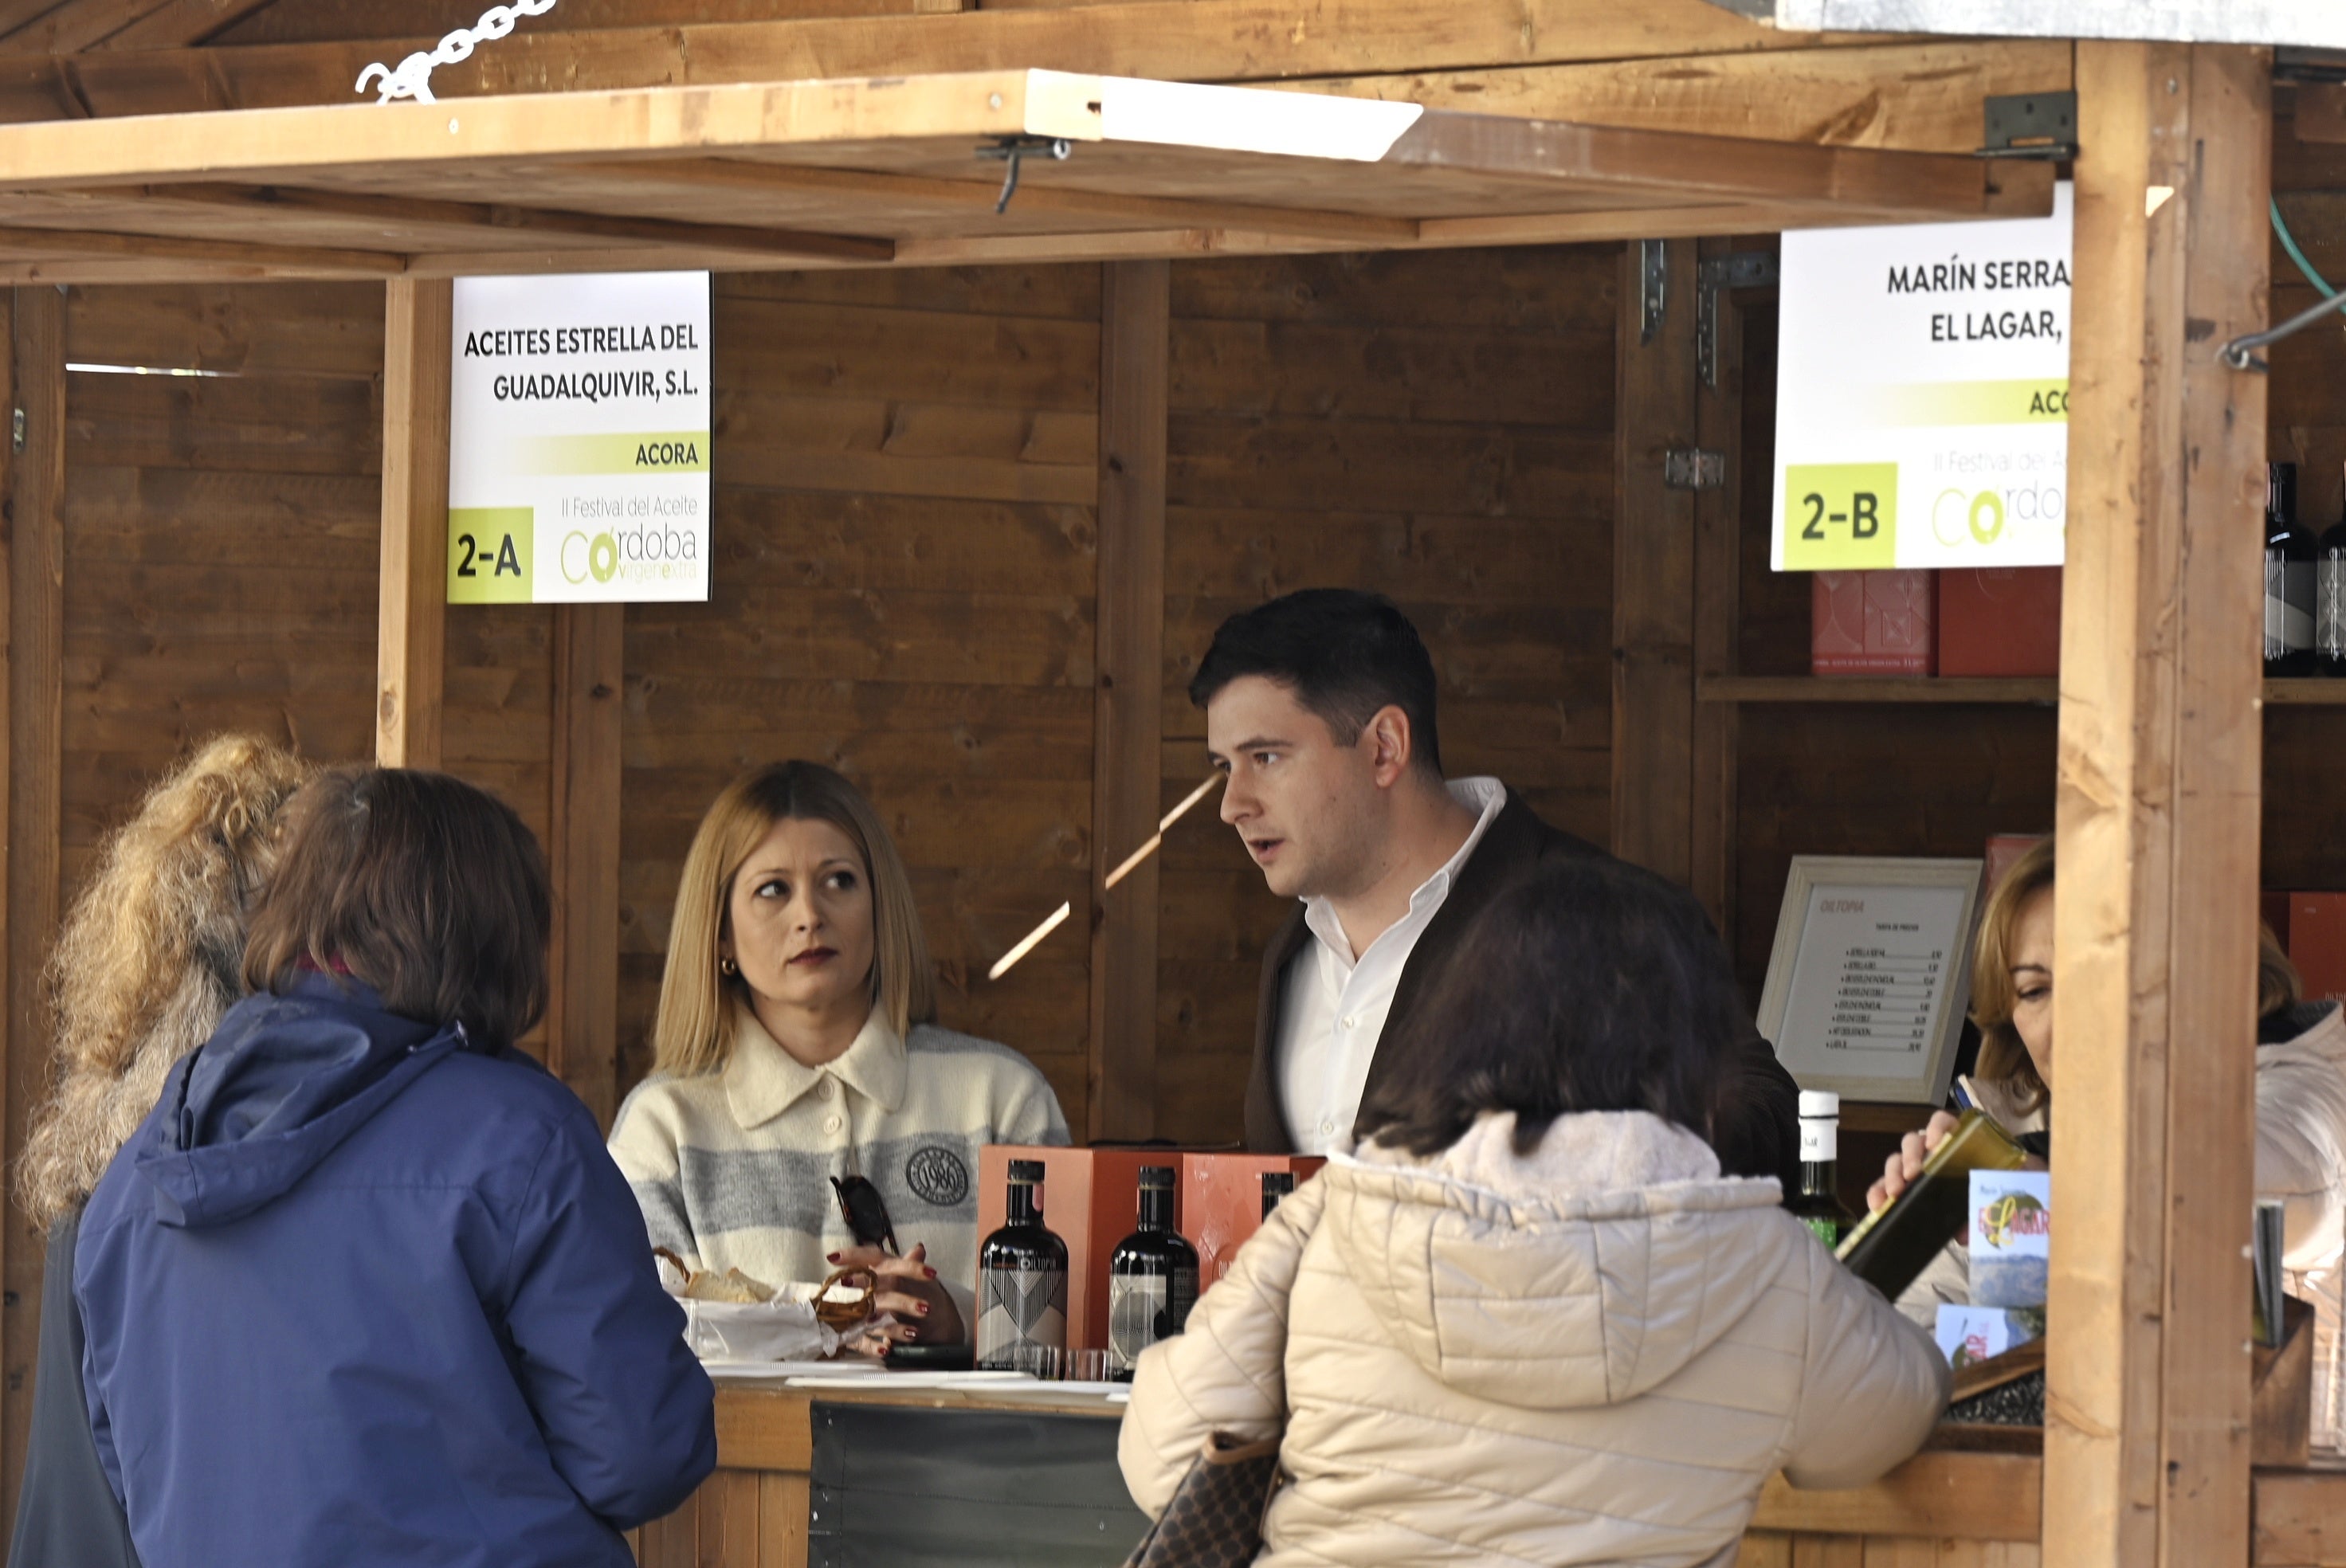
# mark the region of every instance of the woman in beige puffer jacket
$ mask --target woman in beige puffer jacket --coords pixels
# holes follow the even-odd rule
[[[1781,1207],[1774,1179],[1727,1178],[1690,1123],[1709,1125],[1714,1063],[1739,1010],[1723,952],[1687,895],[1620,862],[1594,861],[1542,874],[1486,911],[1425,1016],[1452,1020],[1452,1040],[1387,1041],[1407,1052],[1362,1108],[1358,1156],[1336,1158],[1274,1213],[1175,1337],[1144,1354],[1121,1434],[1120,1463],[1137,1503],[1158,1514],[1212,1432],[1258,1440],[1281,1431],[1286,1484],[1267,1512],[1261,1563],[1731,1564],[1765,1478],[1780,1467],[1797,1486],[1851,1486],[1874,1479],[1914,1451],[1945,1404],[1949,1370],[1930,1339],[1840,1266]]]

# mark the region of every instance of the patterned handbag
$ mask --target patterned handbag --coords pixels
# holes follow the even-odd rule
[[[1261,1526],[1269,1504],[1280,1481],[1279,1437],[1246,1444],[1217,1431],[1183,1478],[1167,1508],[1127,1560],[1125,1568],[1247,1568],[1261,1549]]]

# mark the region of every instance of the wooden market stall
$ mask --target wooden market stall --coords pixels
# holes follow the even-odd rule
[[[605,1118],[648,1064],[644,1035],[678,864],[701,806],[737,768],[782,753],[831,759],[872,790],[912,860],[953,1023],[1026,1049],[1090,1136],[1228,1137],[1242,1085],[1256,952],[1280,912],[1225,837],[1199,829],[1110,896],[1096,882],[1197,776],[1201,728],[1179,692],[1215,622],[1263,595],[1331,578],[1388,590],[1421,619],[1439,662],[1454,767],[1502,774],[1551,819],[1696,887],[1742,954],[1758,952],[1792,851],[1948,853],[2057,819],[2066,862],[2062,947],[2064,1236],[2045,1456],[1929,1453],[1865,1494],[1770,1493],[1744,1561],[1788,1564],[1876,1553],[1953,1564],[2248,1561],[2286,1564],[2324,1563],[2325,1478],[2249,1472],[2236,1258],[2246,1236],[2249,999],[2262,755],[2303,785],[2276,811],[2310,825],[2327,708],[2259,729],[2256,582],[2242,564],[2267,446],[2264,382],[2218,364],[2213,345],[2265,323],[2271,86],[2263,52],[2205,46],[1799,36],[1758,27],[1697,1],[1332,5],[1195,0],[676,24],[663,0],[610,0],[532,20],[432,77],[437,104],[347,105],[362,66],[431,44],[381,40],[380,6],[69,2],[1,39],[0,230],[22,436],[8,462],[8,1152],[39,1095],[45,1042],[33,979],[88,845],[151,770],[196,733],[247,724],[329,755],[444,765],[501,789],[549,840],[560,885],[550,1062]],[[1698,371],[1703,268],[1786,228],[2044,211],[2049,165],[1974,159],[1986,96],[2075,89],[2081,109],[2069,576],[2060,688],[1828,692],[1793,673],[1782,589],[1754,565],[1772,323],[1763,294],[1721,295],[1719,377]],[[448,277],[666,267],[718,271],[718,561],[710,606],[444,607]],[[656,1561],[790,1562],[791,1464],[743,1438],[700,1502],[647,1543]],[[18,1470],[41,1251],[18,1218],[0,1243],[0,1466]],[[984,965],[1063,898],[1091,918],[994,988]],[[1719,450],[1739,484],[1670,488],[1665,451]],[[2326,432],[2307,388],[2337,368],[2281,356],[2275,401]],[[1636,243],[1666,243],[1668,307],[1647,333]],[[727,1390],[728,1425],[800,1419],[804,1400]],[[417,35],[470,19],[413,6]],[[754,1493],[756,1532],[720,1522]]]

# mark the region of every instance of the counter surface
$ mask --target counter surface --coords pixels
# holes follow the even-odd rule
[[[639,1532],[638,1554],[645,1568],[802,1568],[808,1562],[808,1514],[813,1446],[811,1407],[818,1402],[969,1410],[1023,1411],[1118,1420],[1124,1407],[1098,1394],[897,1388],[876,1377],[867,1386],[803,1390],[720,1380],[716,1402],[720,1469],[685,1508]],[[1870,1487],[1833,1492],[1800,1492],[1772,1477],[1763,1492],[1738,1568],[1787,1568],[1861,1553],[1863,1561],[1928,1562],[1935,1568],[2038,1568],[2043,1461],[2036,1455],[1930,1448]],[[2255,1499],[2255,1568],[2346,1568],[2346,1465],[2334,1461],[2300,1470],[2257,1471]]]

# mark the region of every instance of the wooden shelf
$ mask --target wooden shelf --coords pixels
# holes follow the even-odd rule
[[[2269,706],[2346,706],[2346,679],[2314,678],[2269,679],[2264,682],[2263,700]]]
[[[2057,682],[2051,678],[1950,678],[1889,677],[1716,677],[1701,679],[1697,686],[1698,701],[1725,703],[2014,704],[2049,706],[2057,701]]]
[[[1761,704],[1988,704],[2051,706],[2058,700],[2058,683],[2055,678],[1843,677],[1711,677],[1698,682],[1698,700],[1711,703]],[[2265,680],[2262,698],[2268,706],[2346,706],[2346,680],[2313,677]]]

